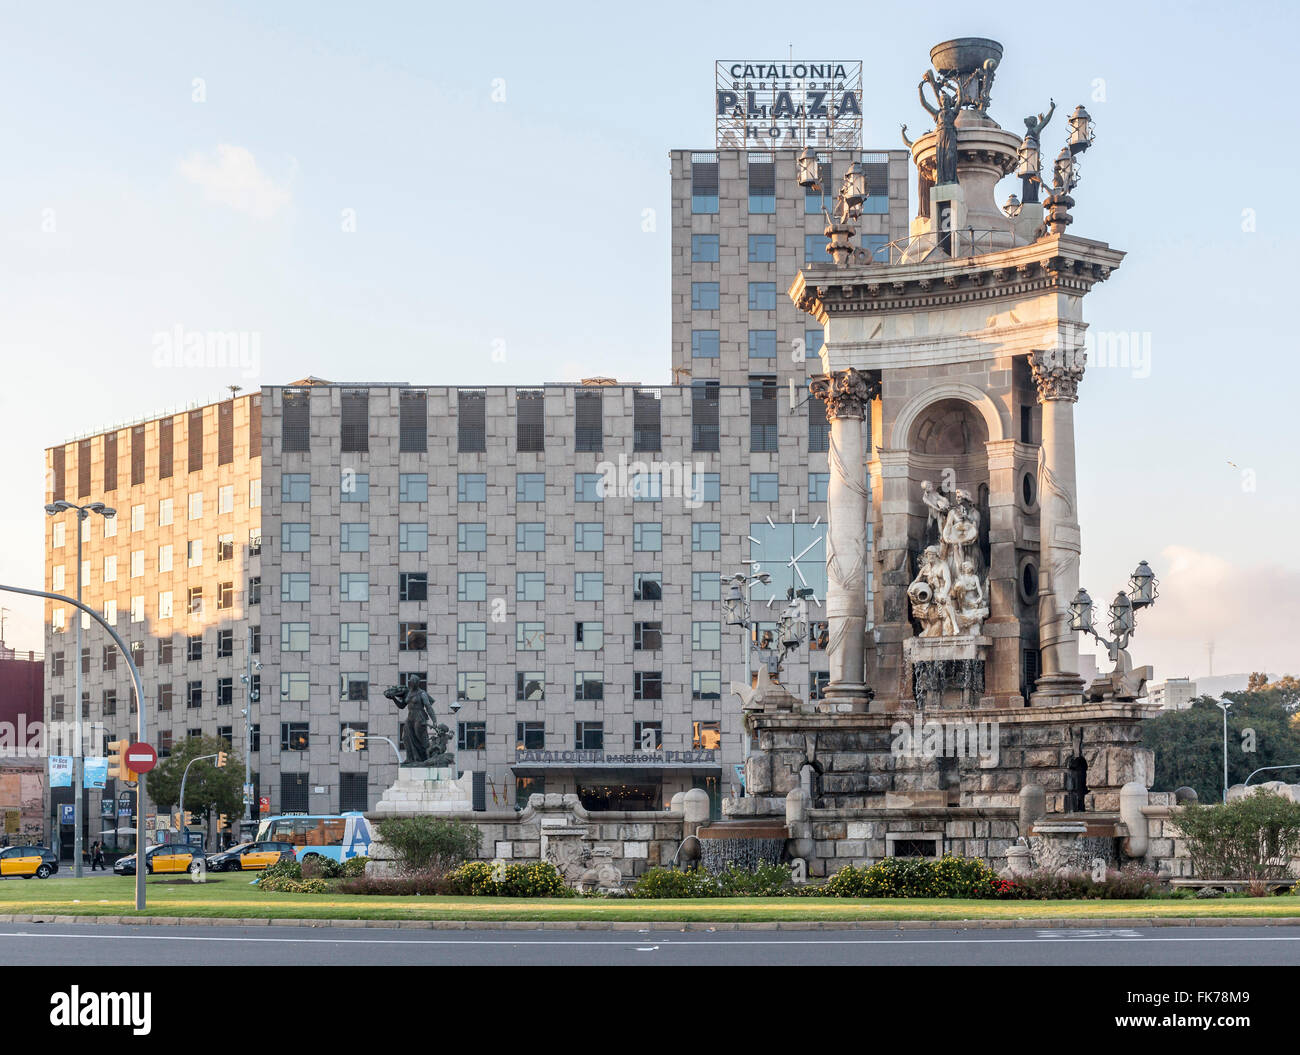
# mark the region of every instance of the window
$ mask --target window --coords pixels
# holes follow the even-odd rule
[[[603,700],[603,676],[602,672],[584,671],[576,671],[575,676],[574,698],[578,700]]]
[[[692,649],[698,651],[720,651],[721,639],[721,624],[717,621],[692,621]]]
[[[171,637],[158,638],[157,645],[157,661],[159,665],[170,665],[173,657],[173,642]]]
[[[233,656],[233,630],[229,629],[222,629],[217,631],[216,639],[217,649],[216,653],[218,658],[229,658]]]
[[[805,359],[814,364],[819,368],[820,364],[819,354],[824,342],[824,335],[822,329],[811,329],[805,331],[805,338],[804,351]]]
[[[116,516],[107,516],[102,518],[102,533],[104,538],[109,538],[116,537],[117,533],[117,526],[118,522]]]
[[[705,329],[701,330],[692,330],[691,339],[692,358],[711,359],[717,360],[720,355],[720,331],[716,329]]]
[[[281,751],[306,751],[309,745],[309,722],[283,722],[281,726]],[[303,801],[300,806],[304,812],[307,808],[306,797],[306,785],[304,780],[302,790]],[[305,779],[306,774],[283,774],[284,779],[292,779],[302,775]],[[285,801],[282,793],[281,809],[285,811],[289,808]]]
[[[599,388],[586,388],[575,391],[575,449],[579,451],[599,451],[603,449],[603,394]]]
[[[260,555],[262,550],[262,534],[260,526],[249,530],[249,546],[248,555],[253,556]]]
[[[168,417],[159,421],[159,480],[166,479],[173,477],[175,448],[174,439],[174,418]]]
[[[342,572],[340,576],[340,600],[347,602],[364,602],[369,600],[369,578],[367,572]]]
[[[544,673],[539,671],[516,671],[516,701],[539,701],[544,699]]]
[[[424,473],[404,473],[399,475],[399,501],[423,503],[428,502],[428,476]]]
[[[359,811],[364,812],[369,808],[368,783],[368,776],[365,771],[359,772],[339,772],[339,812]],[[366,723],[359,723],[362,732]],[[358,728],[358,723],[353,723],[354,728]]]
[[[823,502],[827,501],[830,473],[808,473],[808,502]]]
[[[659,389],[636,389],[633,393],[633,448],[637,451],[659,451],[661,447],[661,402]]]
[[[115,646],[104,646],[102,653],[102,671],[115,671],[117,654]]]
[[[721,585],[720,576],[715,572],[692,572],[692,601],[715,601],[720,600],[721,592]]]
[[[54,592],[63,592],[65,588],[65,567],[61,565],[52,568],[51,579],[51,587]]]
[[[482,672],[468,672],[462,671],[457,673],[457,699],[466,702],[480,702],[486,700],[486,674]]]
[[[234,556],[234,546],[232,533],[218,535],[217,544],[217,561],[220,562],[233,560]]]
[[[261,579],[259,575],[258,577],[250,577],[248,581],[248,605],[253,606],[260,605],[261,597]]]
[[[577,721],[575,725],[575,748],[579,750],[603,750],[604,746],[603,733],[603,722],[597,721]]]
[[[634,622],[633,644],[634,650],[645,651],[658,651],[662,649],[662,621],[646,621],[644,622]]]
[[[481,721],[458,722],[458,739],[457,744],[458,750],[473,751],[481,751],[486,749],[486,723]]]
[[[188,519],[192,520],[201,519],[203,515],[203,492],[193,492],[188,495]]]
[[[104,557],[103,564],[103,582],[108,583],[116,581],[117,575],[117,557],[114,555]]]
[[[748,308],[752,311],[765,311],[776,310],[776,285],[772,282],[749,282],[748,287]]]
[[[405,572],[399,574],[399,601],[427,601],[428,572]]]
[[[750,502],[776,502],[778,498],[778,473],[750,473]]]
[[[810,699],[815,700],[820,700],[825,698],[825,690],[829,683],[829,671],[812,671],[809,675],[809,683]]]
[[[603,524],[599,522],[580,522],[575,524],[574,545],[576,552],[598,552],[603,551]]]
[[[539,452],[545,450],[544,390],[539,389],[517,389],[516,393],[517,437],[517,450],[521,452]]]
[[[428,552],[428,525],[423,523],[401,523],[399,527],[399,552]],[[462,537],[460,550],[468,549]],[[479,549],[485,548],[485,533],[482,544]],[[461,525],[462,529],[467,526]]]
[[[694,153],[691,157],[691,212],[699,214],[717,214],[719,206],[719,176],[717,155],[713,153]]]
[[[357,473],[351,470],[344,470],[341,476],[340,491],[340,498],[342,502],[360,503],[369,503],[369,473]]]
[[[144,644],[143,640],[136,639],[130,642],[129,649],[132,660],[138,668],[142,668],[145,664],[145,657]],[[62,658],[60,653],[59,660],[59,666],[62,667]]]
[[[369,552],[369,524],[364,523],[343,523],[340,527],[340,552]]]
[[[427,451],[427,393],[423,391],[402,391],[399,395],[399,452],[421,453]]]
[[[486,574],[481,572],[459,572],[457,576],[457,600],[464,602],[480,602],[486,600]]]
[[[305,702],[309,700],[310,694],[310,675],[305,672],[282,672],[280,678],[280,695],[282,700],[294,702]]]
[[[198,567],[202,565],[202,539],[187,541],[187,565],[190,567]]]
[[[720,473],[697,473],[693,475],[693,487],[692,496],[697,503],[716,503],[720,501]]]
[[[658,601],[662,599],[662,575],[658,572],[635,572],[633,578],[633,599],[640,601]]]
[[[484,452],[486,447],[485,404],[485,391],[462,389],[458,391],[458,414],[457,419],[458,451],[462,453]]]
[[[281,652],[305,652],[309,650],[310,634],[310,624],[306,622],[281,622]]]
[[[281,446],[283,452],[306,452],[310,450],[310,393],[304,389],[290,389],[282,391],[282,427]]]
[[[889,210],[888,165],[887,155],[880,153],[864,153],[861,157],[861,163],[865,173],[868,197],[862,204],[863,214],[876,214],[887,215]]]
[[[284,473],[282,477],[281,497],[283,503],[306,503],[310,501],[310,475]]]
[[[145,453],[146,443],[145,426],[141,425],[133,428],[131,437],[130,452],[130,467],[131,485],[136,486],[144,483],[145,465]]]
[[[575,502],[602,502],[604,496],[603,475],[599,473],[576,473],[575,478]]]
[[[658,523],[638,522],[633,525],[634,529],[633,546],[634,551],[643,552],[660,552],[662,548],[662,525]]]
[[[545,624],[541,622],[517,622],[516,627],[516,651],[542,651],[545,646]]]
[[[109,624],[116,624],[117,620],[117,604],[116,600],[109,600],[104,602],[104,617]]]
[[[66,525],[60,522],[52,525],[51,538],[51,548],[62,548],[66,542]]]
[[[774,263],[776,259],[776,237],[772,234],[749,234],[748,239],[748,261],[752,263]]]
[[[635,671],[634,676],[634,689],[633,696],[634,700],[662,700],[662,673],[657,671]]]
[[[752,375],[749,379],[751,450],[755,452],[776,452],[778,448],[777,381],[774,375]]]
[[[516,502],[544,503],[546,499],[545,492],[545,475],[541,473],[517,473],[516,484]]]
[[[719,261],[719,236],[715,234],[692,234],[691,238],[692,254],[692,263],[710,263]]]
[[[173,686],[170,684],[159,684],[157,698],[159,711],[171,711],[173,704]]]
[[[748,349],[750,358],[775,359],[777,354],[777,345],[776,341],[777,335],[775,330],[748,330]]]
[[[341,622],[340,627],[340,651],[347,652],[364,652],[369,650],[369,625],[365,622]]]
[[[634,750],[645,751],[652,751],[661,750],[663,746],[662,729],[662,721],[656,720],[652,721],[640,721],[634,722]]]
[[[545,523],[540,522],[516,523],[516,550],[522,552],[544,552],[546,539]]]
[[[721,548],[721,536],[720,523],[714,522],[692,522],[692,550],[696,552],[718,552]]]
[[[539,602],[544,601],[545,582],[545,572],[516,572],[516,600],[520,602]]]
[[[130,514],[131,520],[131,531],[135,532],[144,530],[144,510],[145,508],[143,504],[132,505]]]
[[[115,690],[105,690],[103,694],[102,713],[107,716],[116,714],[117,706],[117,698]]]
[[[775,159],[772,154],[758,154],[750,153],[748,161],[748,204],[750,213],[765,214],[775,213],[776,193],[776,172]]]
[[[58,633],[63,633],[66,629],[66,622],[67,614],[66,610],[60,608],[53,611],[51,618],[51,627],[53,632]]]
[[[261,482],[260,478],[249,480],[249,486],[248,503],[250,508],[260,508],[262,503],[261,500]]]
[[[369,692],[369,685],[368,674],[364,672],[357,673],[340,673],[340,700],[363,701],[368,700]],[[357,728],[354,722],[353,728]]]
[[[603,601],[603,572],[576,572],[575,577],[575,600],[596,602]]]
[[[204,416],[202,408],[189,412],[187,423],[188,453],[188,461],[187,468],[190,473],[202,470],[204,450],[203,435]]]
[[[709,311],[718,310],[720,306],[720,284],[715,281],[703,281],[701,282],[692,282],[692,310],[701,311]]]
[[[458,622],[457,627],[457,651],[481,652],[486,650],[486,624],[482,622]]]
[[[577,621],[575,625],[575,650],[582,651],[597,651],[603,647],[603,621]]]
[[[250,627],[250,634],[251,638],[250,647],[250,652],[255,655],[260,654],[261,650],[261,628],[260,624],[255,624]],[[254,680],[258,679],[259,675],[254,675]]]
[[[660,501],[662,492],[662,477],[660,473],[638,471],[629,474],[628,487],[634,501]]]
[[[518,721],[516,725],[516,744],[517,750],[543,750],[545,746],[545,727],[543,722],[537,721]]]
[[[827,249],[827,236],[820,234],[805,234],[804,241],[804,262],[808,264],[834,262]]]
[[[203,589],[200,585],[188,588],[187,595],[187,613],[191,615],[201,615],[203,610]]]
[[[310,525],[306,523],[290,522],[283,522],[281,526],[282,537],[281,542],[281,548],[283,552],[310,552]]]
[[[427,622],[401,622],[399,625],[398,644],[399,651],[427,651]]]
[[[486,474],[472,473],[459,473],[458,478],[458,502],[486,502]]]
[[[721,696],[721,673],[717,671],[693,671],[692,676],[692,700],[719,700]]]
[[[696,451],[719,451],[719,410],[720,388],[718,381],[696,380],[692,382],[692,449]]]
[[[692,748],[699,750],[717,750],[720,746],[721,737],[720,722],[716,720],[708,721],[693,721]]]
[[[280,811],[284,813],[307,813],[309,806],[309,786],[307,773],[294,773],[282,772],[280,784]],[[305,728],[301,734],[301,744],[287,749],[305,750],[307,745],[307,734]],[[281,749],[286,749],[283,743]]]
[[[231,706],[233,702],[233,678],[229,677],[222,677],[217,679],[217,697],[216,702],[218,706]]]
[[[218,488],[218,514],[228,514],[233,512],[233,485],[227,485]]]
[[[218,583],[217,592],[217,610],[227,610],[233,608],[233,581],[227,581]]]
[[[194,680],[187,682],[187,709],[199,709],[202,705],[202,685],[201,681]]]
[[[167,544],[159,547],[158,554],[158,570],[160,573],[165,572],[171,572],[173,569],[173,548],[171,544]]]
[[[810,453],[829,451],[830,426],[826,414],[826,405],[818,398],[814,396],[807,399],[808,413],[808,448]]]

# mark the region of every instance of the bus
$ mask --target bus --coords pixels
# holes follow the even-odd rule
[[[256,836],[257,841],[278,841],[292,844],[299,862],[314,854],[340,862],[357,856],[369,856],[371,837],[368,823],[361,812],[349,812],[335,815],[304,815],[288,814],[269,817],[262,821]]]

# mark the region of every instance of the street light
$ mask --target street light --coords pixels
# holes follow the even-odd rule
[[[454,727],[452,731],[453,735],[452,741],[453,747],[453,781],[459,778],[458,754],[459,750],[459,736],[458,727]],[[449,705],[449,709],[454,721],[456,716],[462,708],[463,704],[459,699],[453,699]]]
[[[76,628],[74,738],[73,753],[74,859],[74,877],[81,878],[84,874],[82,861],[83,847],[83,813],[82,809],[84,764],[82,746],[82,614],[78,610]],[[83,524],[93,512],[107,519],[116,517],[116,510],[99,501],[83,506],[64,500],[45,505],[46,515],[55,516],[67,510],[77,510],[76,601],[81,605],[83,580],[82,565]],[[140,814],[138,824],[143,822],[142,804],[137,803]],[[54,834],[56,838],[60,835],[57,825]]]
[[[1129,592],[1119,591],[1107,609],[1111,619],[1107,627],[1114,638],[1109,640],[1098,633],[1094,625],[1095,604],[1085,588],[1080,587],[1068,606],[1070,631],[1090,634],[1106,647],[1110,660],[1116,664],[1116,672],[1128,673],[1127,647],[1136,631],[1135,614],[1137,610],[1154,605],[1158,595],[1158,582],[1147,562],[1143,559],[1130,577]]]
[[[1092,144],[1095,138],[1095,130],[1092,124],[1092,117],[1080,103],[1067,120],[1070,130],[1067,142],[1068,148],[1073,155],[1086,151]]]
[[[1220,699],[1216,704],[1221,710],[1223,714],[1223,785],[1222,800],[1226,805],[1228,786],[1228,749],[1227,742],[1228,728],[1227,724],[1229,711],[1231,707],[1231,702]]]

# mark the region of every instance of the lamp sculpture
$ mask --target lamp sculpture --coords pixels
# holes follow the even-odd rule
[[[1154,604],[1158,596],[1158,581],[1144,559],[1131,575],[1127,594],[1121,589],[1108,607],[1110,617],[1109,630],[1113,637],[1107,640],[1094,628],[1094,603],[1085,588],[1080,588],[1069,606],[1071,631],[1090,634],[1106,647],[1110,659],[1116,666],[1106,678],[1099,678],[1087,692],[1091,699],[1135,700],[1141,696],[1145,682],[1153,675],[1149,666],[1134,669],[1127,648],[1136,631],[1135,612]]]
[[[827,223],[824,233],[829,239],[826,250],[838,267],[847,267],[850,262],[871,263],[871,257],[864,249],[852,246],[852,239],[857,235],[857,225],[862,215],[863,204],[869,195],[865,170],[859,162],[853,162],[844,173],[831,212],[825,207],[826,191],[822,185],[818,156],[811,146],[806,146],[797,157],[797,183],[806,190],[820,191],[822,198],[822,211]]]
[[[1054,162],[1052,189],[1043,202],[1044,210],[1043,232],[1061,235],[1072,221],[1069,211],[1076,204],[1070,193],[1078,185],[1080,178],[1078,157],[1089,149],[1095,140],[1095,129],[1091,116],[1083,106],[1079,104],[1067,120],[1070,129],[1066,144]],[[1026,177],[1025,188],[1029,188],[1030,182]]]

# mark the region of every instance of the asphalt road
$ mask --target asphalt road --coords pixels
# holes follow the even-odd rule
[[[74,924],[0,924],[0,963],[8,966],[91,965],[475,965],[654,966],[931,965],[964,966],[1043,965],[1113,966],[1300,965],[1300,927],[1178,927],[1051,930],[1043,928],[843,931],[607,931],[585,930],[507,931],[479,930],[435,932],[397,929],[318,927],[211,927]]]

